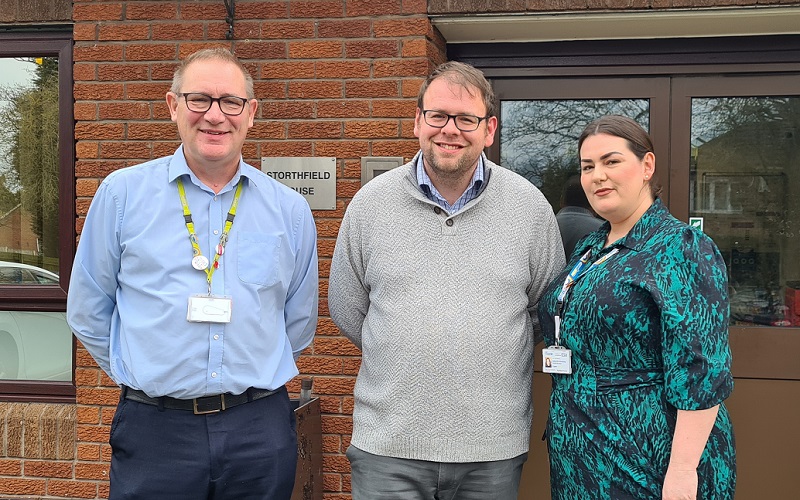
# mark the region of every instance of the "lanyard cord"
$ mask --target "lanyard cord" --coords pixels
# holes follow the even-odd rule
[[[595,268],[603,263],[619,251],[617,247],[595,261],[587,268],[592,252],[591,248],[583,255],[566,277],[561,290],[558,296],[557,302],[556,315],[554,316],[555,330],[555,338],[556,346],[560,346],[560,328],[561,320],[569,292],[574,284],[581,278]]]
[[[219,243],[216,247],[214,257],[211,265],[206,265],[206,269],[201,269],[206,273],[208,286],[208,294],[211,295],[211,285],[214,272],[219,266],[219,260],[223,253],[228,239],[228,235],[234,220],[243,185],[241,179],[237,184],[236,189],[232,203],[227,215],[223,231],[220,236]],[[191,213],[187,201],[184,187],[180,177],[177,181],[178,190],[183,210],[183,214],[193,251],[193,257],[202,256],[202,252],[198,242]]]

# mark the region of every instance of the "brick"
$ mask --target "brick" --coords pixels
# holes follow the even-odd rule
[[[254,83],[254,91],[256,96],[261,99],[276,99],[285,98],[287,94],[288,83],[283,81],[259,81]],[[260,103],[260,108],[262,107]]]
[[[341,492],[341,474],[331,474],[323,473],[322,484],[323,491],[330,492]],[[322,449],[324,454],[327,451],[324,445],[323,445]]]
[[[289,17],[294,18],[306,18],[319,19],[344,17],[344,2],[337,0],[318,0],[302,1],[294,0],[289,2]]]
[[[317,102],[317,118],[365,118],[370,116],[370,105],[368,100],[360,100],[350,99],[348,100],[327,100]]]
[[[106,426],[91,426],[79,425],[77,428],[77,435],[78,441],[94,443],[104,443],[108,441],[110,428]]]
[[[268,119],[293,119],[314,118],[314,105],[310,102],[287,102],[274,101],[263,103],[264,107],[262,114],[263,118]]]
[[[288,15],[288,3],[284,0],[278,0],[274,1],[238,3],[236,9],[237,19],[275,19],[286,18]]]
[[[398,117],[396,118],[412,117],[415,115],[416,107],[416,103],[414,100],[406,99],[401,100],[373,100],[371,103],[372,111],[371,116],[376,117]]]
[[[345,42],[345,57],[349,59],[368,58],[385,58],[398,57],[400,53],[400,43],[395,40],[359,40],[357,41],[349,41]]]
[[[96,424],[100,423],[100,408],[96,406],[90,406],[82,405],[77,407],[76,419],[79,424],[88,424],[86,425]]]
[[[164,99],[166,94],[169,90],[169,85],[166,83],[151,83],[129,83],[125,85],[127,99],[138,100],[159,100]]]
[[[75,126],[75,137],[78,139],[87,139],[110,140],[123,138],[124,126],[120,123],[107,123],[85,122],[78,122]]]
[[[148,25],[137,24],[117,25],[113,24],[111,25],[102,25],[99,27],[98,40],[103,41],[119,41],[142,40],[146,40],[150,38],[150,29]]]
[[[84,479],[107,480],[108,478],[110,464],[81,463],[77,463],[75,466],[75,479]]]
[[[100,157],[107,159],[131,159],[142,160],[151,157],[151,150],[149,145],[145,143],[140,143],[127,142],[123,143],[100,143]]]
[[[428,15],[428,4],[427,0],[402,0],[402,14],[421,14]]]
[[[399,131],[398,122],[395,120],[379,120],[357,121],[353,120],[345,122],[345,132],[344,134],[346,138],[386,138],[397,137]]]
[[[342,126],[341,122],[335,121],[322,121],[317,120],[310,122],[295,122],[289,123],[288,137],[291,139],[308,138],[306,139],[317,138],[337,138],[342,137]]]
[[[89,200],[77,200],[76,203],[76,214],[81,215],[85,216],[88,212],[89,206]]]
[[[236,45],[236,53],[238,58],[245,59],[282,59],[287,57],[287,44],[283,42],[243,42]]]
[[[343,82],[335,80],[315,80],[313,81],[303,81],[289,82],[288,91],[288,97],[292,99],[336,99],[344,97],[343,92]]]
[[[151,63],[147,65],[150,69],[151,79],[154,80],[166,80],[171,82],[175,69],[179,63]]]
[[[99,444],[87,444],[83,443],[77,445],[77,459],[81,461],[96,461],[100,459],[100,449],[101,449]]]
[[[322,19],[317,22],[317,36],[320,38],[367,38],[371,36],[372,22],[367,19],[360,19],[354,20],[350,19],[342,20],[328,20]]]
[[[361,365],[361,357],[357,358],[347,358],[343,359],[343,374],[348,375],[357,375]]]
[[[76,23],[73,28],[73,39],[76,41],[88,41],[97,39],[97,35],[98,27],[97,23],[91,22],[93,23]]]
[[[376,20],[373,24],[373,30],[375,38],[390,37],[395,37],[426,36],[431,29],[431,23],[427,17],[408,18],[385,20]]]
[[[311,356],[301,356],[298,360],[298,368],[301,373],[306,374],[327,374],[336,375],[342,373],[342,360],[338,358]]]
[[[81,21],[90,21],[94,22],[103,21],[115,21],[122,20],[122,13],[123,11],[122,4],[118,3],[90,4],[86,4],[74,3],[72,10],[72,20],[76,22]]]
[[[401,80],[401,93],[402,97],[417,98],[420,90],[425,78],[409,78]]]
[[[321,317],[318,321],[316,332],[317,336],[337,336],[337,337],[341,335],[338,328],[330,318]],[[335,353],[329,352],[326,354],[340,354],[339,352]],[[357,351],[357,355],[360,355],[360,351]],[[316,354],[320,354],[322,353],[315,351]]]
[[[124,52],[125,61],[166,61],[176,59],[177,55],[176,44],[126,44]]]
[[[318,257],[332,257],[336,239],[317,239]],[[337,202],[337,209],[339,204]]]
[[[125,16],[126,20],[153,21],[157,21],[162,22],[166,19],[174,19],[177,14],[177,4],[173,2],[131,2],[126,5]],[[155,27],[157,23],[152,24]]]
[[[203,33],[203,24],[186,22],[182,23],[166,23],[160,22],[152,25],[152,39],[157,41],[170,40],[182,40],[191,39],[199,33]],[[169,17],[164,19],[171,19],[174,17]]]
[[[98,158],[99,146],[97,142],[89,141],[77,141],[75,146],[76,154],[77,159]]]
[[[22,472],[22,465],[20,461],[16,460],[0,459],[0,476],[21,476]]]
[[[361,179],[361,164],[360,160],[348,161],[345,162],[345,168],[342,177],[343,178]]]
[[[312,142],[308,141],[278,141],[274,142],[268,142],[261,144],[261,156],[268,157],[294,157],[304,157],[313,156]]]
[[[288,47],[289,59],[312,59],[335,58],[340,58],[344,56],[343,43],[339,41],[297,41],[289,43]]]
[[[318,141],[314,143],[315,156],[343,158],[358,158],[369,155],[369,143],[365,141],[354,141]],[[320,236],[326,236],[324,234]]]
[[[173,137],[178,140],[177,127],[172,123],[151,123],[130,123],[127,128],[127,139],[134,140],[155,140]]]
[[[148,103],[125,102],[113,102],[109,103],[99,103],[99,120],[143,120],[151,118],[150,113],[150,107]]]
[[[401,56],[404,58],[428,57],[428,41],[425,39],[420,38],[420,39],[407,40],[402,42],[401,49]]]
[[[400,137],[402,138],[411,139],[415,138],[414,129],[415,124],[415,120],[408,119],[410,120],[401,120],[401,128]]]
[[[262,24],[261,29],[263,39],[283,39],[287,40],[298,39],[306,39],[314,37],[314,21],[269,21]]]
[[[429,74],[431,69],[431,63],[426,59],[408,59],[404,60],[378,60],[373,63],[373,77],[380,78],[412,76],[425,76]]]
[[[370,78],[371,66],[368,61],[354,61],[340,60],[338,61],[320,61],[316,63],[316,76],[321,79],[328,78],[348,79],[355,78]]]
[[[100,83],[102,84],[75,83],[73,87],[73,95],[76,100],[120,100],[124,98],[124,88],[122,84]]]
[[[77,63],[73,65],[73,81],[84,81],[88,80],[90,81],[95,80],[96,76],[96,65],[89,63]]]
[[[213,20],[224,19],[226,15],[226,11],[222,2],[215,2],[211,4],[207,2],[203,3],[194,3],[180,2],[179,15],[181,19],[204,20]]]
[[[273,121],[266,122],[260,121],[255,123],[248,133],[248,137],[251,139],[286,139],[286,134],[285,125],[283,122]]]
[[[24,476],[29,477],[58,478],[72,478],[73,462],[44,461],[37,461],[27,460],[23,462],[24,470]]]
[[[3,478],[0,482],[0,495],[27,495],[40,496],[46,494],[46,484],[44,479]]]
[[[149,68],[147,65],[139,64],[102,64],[97,66],[97,78],[101,81],[125,81],[146,80],[150,80]]]
[[[270,62],[264,63],[261,67],[261,72],[262,78],[277,79],[310,79],[315,77],[315,66],[314,62],[306,61],[295,61],[287,62]]]
[[[375,141],[372,145],[372,154],[375,156],[400,156],[408,160],[414,156],[419,151],[419,142],[415,140],[399,140],[397,141]]]
[[[346,15],[350,17],[367,16],[384,16],[397,15],[401,13],[401,4],[400,0],[383,0],[379,2],[372,0],[348,0],[346,3]]]
[[[98,486],[96,482],[80,481],[71,481],[50,479],[47,485],[47,492],[48,496],[76,499],[84,498],[89,499],[98,497]],[[108,498],[107,494],[99,498]]]
[[[123,47],[120,45],[99,44],[87,45],[76,45],[73,50],[73,62],[88,61],[94,62],[113,61],[119,61],[123,60]]]
[[[356,356],[360,356],[361,352],[358,348],[347,339],[343,337],[327,338],[317,336],[313,341],[315,355],[333,355]]]
[[[354,80],[345,82],[345,97],[350,98],[368,98],[395,97],[399,97],[399,88],[397,80]]]
[[[84,388],[78,387],[76,390],[76,399],[80,404],[89,405],[117,405],[119,398],[119,392],[117,389],[97,387],[98,388]]]
[[[352,397],[345,397],[344,399],[343,397],[342,411],[345,415],[346,414],[352,415],[354,407],[354,398]]]
[[[73,107],[73,116],[76,121],[85,120],[93,120],[97,119],[97,106],[95,103],[83,102],[76,102]]]

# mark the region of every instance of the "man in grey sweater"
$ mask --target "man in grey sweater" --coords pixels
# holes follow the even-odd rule
[[[483,73],[464,63],[448,62],[437,68],[420,89],[414,131],[422,149],[410,163],[374,178],[353,197],[342,222],[330,272],[329,303],[331,316],[344,335],[362,350],[362,364],[356,381],[352,441],[347,453],[352,469],[353,500],[400,499],[516,500],[522,467],[527,457],[532,410],[531,399],[535,307],[544,288],[564,266],[564,252],[553,211],[543,195],[524,178],[487,160],[482,151],[495,141],[497,100]]]

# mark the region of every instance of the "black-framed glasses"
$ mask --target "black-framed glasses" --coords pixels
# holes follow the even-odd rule
[[[452,119],[457,129],[464,132],[469,132],[477,130],[481,122],[489,117],[489,115],[482,117],[466,114],[451,115],[433,110],[422,110],[424,121],[430,126],[436,128],[444,128],[451,119]]]
[[[217,98],[201,93],[176,93],[179,97],[183,95],[187,107],[190,111],[204,113],[210,109],[214,102],[217,102],[222,113],[231,116],[237,116],[242,113],[248,101],[247,98],[232,96],[225,96]]]

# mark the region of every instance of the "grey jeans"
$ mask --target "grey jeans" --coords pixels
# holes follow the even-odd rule
[[[527,459],[527,453],[506,460],[486,462],[445,463],[396,458],[376,455],[363,451],[350,444],[346,454],[352,469],[351,483],[353,500],[516,500],[523,465]]]

